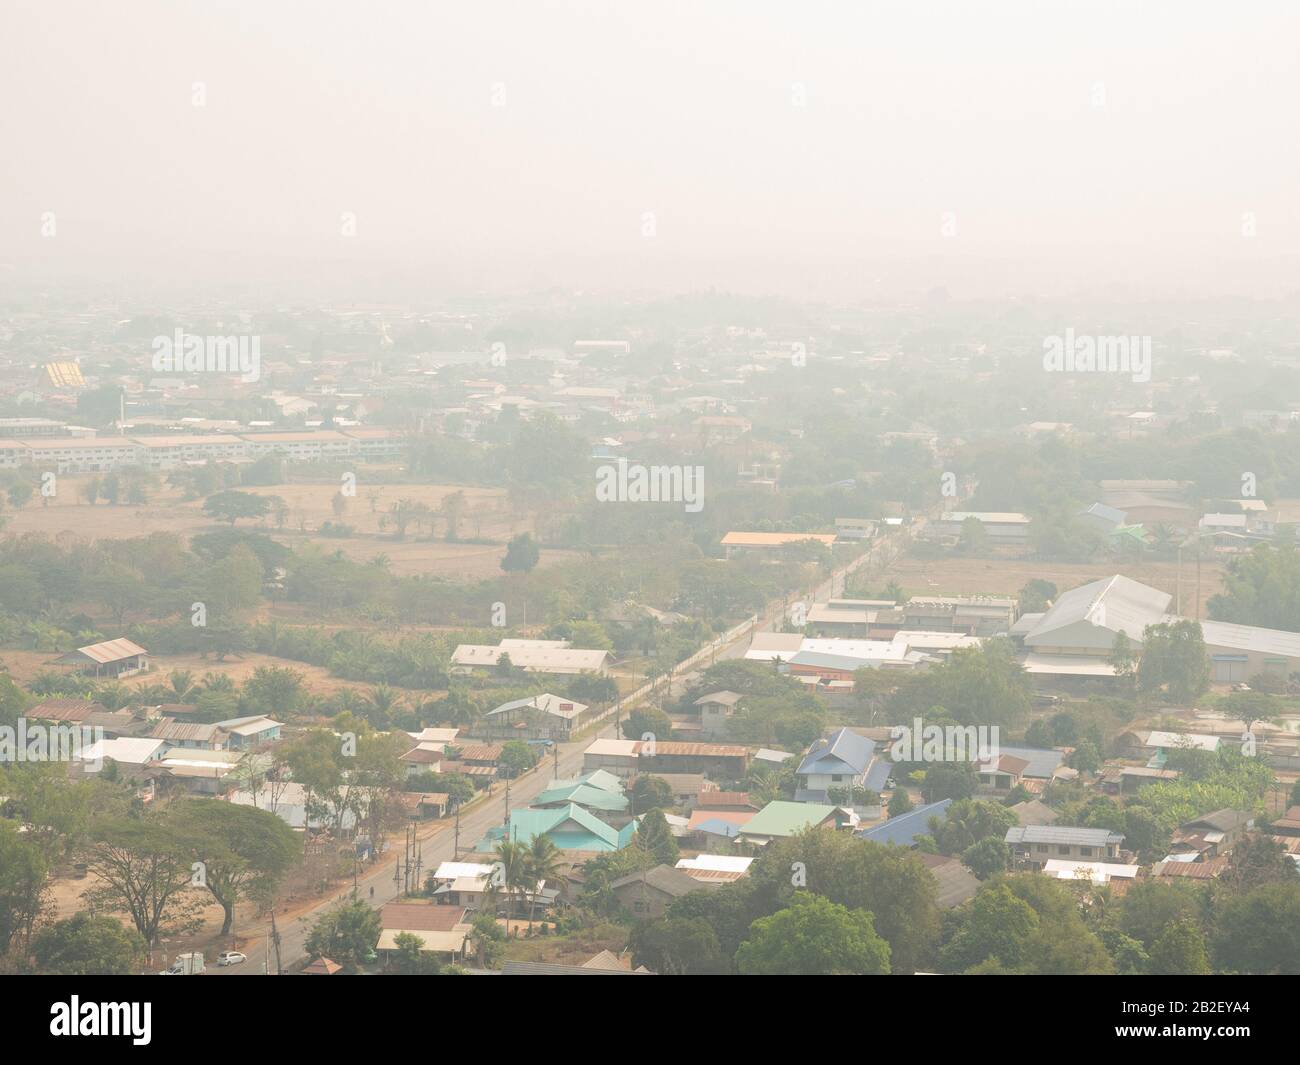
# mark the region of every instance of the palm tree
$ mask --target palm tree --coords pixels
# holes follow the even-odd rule
[[[187,669],[175,669],[170,672],[168,676],[169,683],[176,697],[175,701],[179,703],[184,702],[186,697],[194,693],[196,687],[193,672]]]
[[[495,856],[498,867],[489,882],[490,886],[505,888],[508,900],[507,916],[514,912],[514,899],[518,891],[527,887],[529,874],[528,860],[529,848],[524,844],[504,838],[497,846]]]
[[[391,721],[394,713],[399,712],[403,704],[402,697],[390,686],[386,683],[381,683],[371,689],[365,698],[372,716],[372,723],[378,727],[387,727]]]
[[[95,700],[102,704],[105,708],[111,711],[120,709],[130,701],[132,695],[131,691],[117,681],[97,687],[94,692]]]
[[[543,883],[557,876],[561,861],[559,850],[549,837],[539,834],[533,839],[526,856],[527,876],[530,883],[529,930],[531,931],[537,896]]]
[[[234,692],[235,684],[232,678],[227,674],[210,671],[203,675],[201,684],[204,690],[210,692]]]

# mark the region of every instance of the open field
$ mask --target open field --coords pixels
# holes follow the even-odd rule
[[[1129,562],[1117,560],[1096,563],[1076,564],[1012,558],[1000,559],[966,558],[922,559],[904,555],[880,571],[873,570],[869,579],[871,588],[879,592],[890,580],[897,581],[908,595],[962,595],[979,594],[1015,596],[1028,581],[1035,578],[1051,581],[1063,592],[1084,583],[1118,573],[1176,595],[1178,565],[1173,561],[1155,561]],[[1206,557],[1201,566],[1201,617],[1207,617],[1206,604],[1210,597],[1222,591],[1223,562]],[[1183,613],[1194,614],[1196,571],[1195,559],[1184,559],[1182,578]]]
[[[435,512],[447,497],[460,490],[465,498],[459,525],[459,536],[500,541],[532,528],[529,515],[511,514],[505,490],[451,485],[365,484],[364,472],[355,497],[349,498],[342,513],[336,515],[331,504],[340,487],[334,483],[292,484],[247,487],[239,490],[283,499],[289,509],[282,528],[270,520],[237,523],[236,528],[256,528],[293,547],[315,542],[331,551],[340,550],[356,561],[366,562],[378,555],[387,556],[391,572],[402,576],[423,574],[454,579],[479,580],[501,575],[500,561],[506,551],[502,543],[447,543],[444,521],[435,520],[438,540],[430,539],[430,525],[408,527],[406,538],[397,540],[392,529],[380,527],[390,507],[400,499],[423,503]],[[5,532],[16,534],[72,535],[88,540],[138,537],[158,532],[176,532],[187,536],[223,527],[204,514],[201,500],[183,500],[179,491],[164,485],[152,491],[150,502],[142,505],[87,504],[81,493],[91,474],[61,475],[58,494],[46,503],[37,499],[20,511],[6,510]],[[316,535],[325,521],[352,525],[355,534],[344,539]],[[578,551],[542,550],[539,569],[577,555]]]
[[[173,670],[191,670],[197,679],[207,672],[227,675],[240,685],[260,666],[275,666],[292,669],[302,674],[305,690],[323,697],[342,688],[352,688],[362,691],[368,691],[371,685],[343,680],[333,676],[326,668],[267,655],[250,652],[237,657],[229,657],[220,663],[211,656],[204,658],[198,654],[160,655],[151,656],[151,669],[147,673],[125,678],[120,682],[126,688],[167,682],[167,675]],[[28,685],[36,675],[46,670],[62,672],[64,667],[53,665],[61,653],[40,651],[5,649],[0,651],[0,658],[12,678],[21,685]]]

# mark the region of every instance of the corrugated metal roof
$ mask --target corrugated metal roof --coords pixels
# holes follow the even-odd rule
[[[431,931],[439,930],[447,931],[463,921],[465,909],[457,906],[421,903],[387,903],[381,910],[381,921],[384,928],[412,931],[426,930]]]
[[[1008,843],[1037,843],[1088,846],[1104,846],[1123,842],[1125,836],[1121,833],[1113,832],[1103,828],[1093,828],[1051,825],[1028,825],[1009,828],[1003,840]]]
[[[79,653],[100,664],[107,664],[139,655],[148,655],[145,649],[125,638],[121,638],[78,648]]]
[[[949,798],[917,807],[903,814],[890,818],[884,822],[858,833],[859,838],[879,843],[893,843],[902,846],[911,846],[917,836],[926,835],[930,832],[929,824],[930,818],[936,818],[941,822],[946,821],[947,811],[953,800]]]

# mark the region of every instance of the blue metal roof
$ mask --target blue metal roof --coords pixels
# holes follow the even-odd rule
[[[953,800],[950,798],[918,807],[906,813],[889,819],[881,824],[857,833],[859,838],[879,843],[894,843],[904,846],[911,846],[917,836],[930,834],[929,820],[936,817],[941,822],[946,821],[946,813]]]
[[[875,742],[843,726],[830,737],[821,737],[813,745],[802,761],[797,772],[801,774],[838,774],[851,773],[855,776],[862,774],[871,762],[875,751]]]
[[[738,836],[742,826],[720,819],[709,819],[699,823],[691,830],[732,838]]]
[[[879,793],[885,789],[887,781],[891,775],[894,763],[887,759],[877,758],[868,769],[864,783],[865,790]]]

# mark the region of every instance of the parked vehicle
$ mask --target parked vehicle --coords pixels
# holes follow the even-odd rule
[[[247,961],[246,955],[241,952],[235,951],[228,951],[220,953],[216,964],[219,966],[227,966],[241,964]]]
[[[159,975],[191,975],[206,972],[204,956],[200,951],[180,954],[169,968],[162,971]]]

